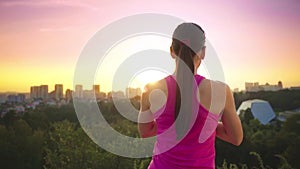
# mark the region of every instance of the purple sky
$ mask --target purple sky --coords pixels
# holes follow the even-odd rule
[[[219,55],[224,70],[226,81],[232,88],[237,87],[243,90],[245,81],[264,83],[268,82],[273,84],[282,79],[284,86],[300,86],[300,54],[299,50],[300,42],[300,1],[294,0],[285,0],[219,1],[215,0],[209,1],[168,1],[137,1],[131,0],[127,1],[97,0],[80,1],[76,0],[72,1],[57,1],[30,0],[26,1],[8,0],[1,0],[0,5],[0,56],[1,60],[0,65],[1,76],[0,81],[0,91],[23,91],[27,92],[32,85],[49,84],[51,88],[56,83],[62,83],[71,89],[74,69],[76,62],[81,50],[90,37],[101,28],[110,23],[125,16],[147,12],[167,14],[198,23],[205,29],[207,36]]]

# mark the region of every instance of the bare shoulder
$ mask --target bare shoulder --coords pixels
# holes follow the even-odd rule
[[[203,79],[201,83],[199,85],[199,91],[202,92],[206,92],[210,93],[214,90],[216,90],[220,92],[221,91],[225,91],[229,89],[230,89],[228,85],[225,83],[220,81],[216,81],[208,79]]]
[[[228,85],[225,83],[208,79],[205,79],[200,83],[199,88],[199,97],[200,103],[211,112],[215,114],[218,114],[223,111],[224,107],[225,107],[227,92]]]
[[[145,87],[142,97],[143,103],[146,103],[148,108],[152,111],[150,112],[155,112],[158,110],[165,104],[167,96],[167,89],[166,80],[164,79],[162,79],[152,83],[148,83]]]
[[[152,91],[158,89],[164,91],[165,91],[166,88],[167,90],[166,80],[164,79],[160,79],[160,80],[146,84],[145,87],[145,92],[151,93]]]

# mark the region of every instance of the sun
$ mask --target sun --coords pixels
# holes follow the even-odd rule
[[[132,79],[130,82],[129,86],[132,87],[139,88],[143,89],[145,85],[149,83],[153,83],[161,79],[162,79],[168,75],[167,73],[162,71],[163,70],[148,69],[150,70],[146,70],[138,72]]]

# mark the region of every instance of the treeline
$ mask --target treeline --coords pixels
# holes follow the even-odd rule
[[[151,158],[138,159],[134,159],[117,156],[102,149],[91,140],[82,129],[76,115],[73,105],[70,104],[59,107],[53,107],[44,105],[38,107],[34,110],[29,109],[22,115],[17,114],[13,111],[9,112],[2,118],[0,118],[0,162],[1,168],[10,169],[38,169],[42,168],[57,169],[96,168],[127,169],[142,169],[147,168]],[[300,161],[297,159],[300,155],[300,116],[293,116],[284,123],[278,122],[273,122],[272,125],[262,125],[251,116],[250,110],[247,110],[241,119],[243,124],[244,136],[243,142],[240,147],[236,147],[217,139],[216,144],[216,165],[221,168],[300,168]],[[112,102],[100,102],[99,104],[102,114],[114,129],[123,134],[133,137],[139,137],[136,123],[132,122],[128,120],[118,113],[117,109]],[[269,92],[257,94],[263,99],[270,101],[272,105],[277,101]],[[300,99],[292,93],[287,94],[283,92],[281,96],[281,100]],[[246,96],[251,96],[255,93],[245,94],[240,93],[236,96],[236,101],[247,100]],[[284,110],[284,108],[294,104],[283,102],[287,104],[277,108]],[[132,103],[138,108],[138,103],[134,100]],[[265,98],[272,97],[274,101]]]
[[[17,114],[13,111],[8,112],[4,117],[0,119],[0,168],[11,169],[39,169],[43,168],[56,169],[84,169],[88,168],[95,169],[105,168],[116,169],[142,169],[147,167],[151,159],[134,159],[117,156],[102,149],[89,138],[81,127],[74,109],[73,105],[70,104],[59,107],[43,106],[38,107],[34,110],[28,110],[22,115]],[[126,119],[120,115],[115,107],[112,103],[107,103],[100,106],[104,109],[103,114],[112,127],[123,134],[138,138],[137,128],[136,124]]]
[[[300,162],[298,158],[300,154],[300,114],[288,118],[286,122],[273,121],[272,124],[266,125],[260,124],[258,120],[253,118],[251,111],[247,109],[243,117],[240,117],[242,122],[244,136],[242,144],[238,147],[231,145],[220,140],[216,140],[216,163],[220,165],[224,162],[224,158],[228,163],[234,164],[242,168],[246,166],[249,168],[256,168],[254,167],[263,168],[300,168]]]
[[[275,91],[265,91],[253,92],[249,92],[243,93],[245,92],[234,93],[236,107],[238,108],[238,107],[242,102],[246,100],[259,99],[265,100],[270,102],[271,105],[275,111],[279,111],[292,110],[300,107],[300,90],[295,90],[283,89],[285,90]]]

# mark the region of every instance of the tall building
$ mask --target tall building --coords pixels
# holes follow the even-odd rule
[[[35,99],[39,98],[40,99],[44,99],[44,100],[48,98],[48,85],[42,85],[38,86],[31,86],[30,91],[30,97],[31,99]]]
[[[68,101],[68,102],[72,99],[72,95],[73,91],[69,89],[67,89],[65,95],[66,101]]]
[[[279,81],[278,83],[278,87],[281,89],[283,89],[283,86],[282,81]]]
[[[62,99],[63,97],[63,85],[61,84],[55,84],[55,99],[58,100]]]
[[[101,98],[100,91],[100,85],[93,85],[93,91],[96,98],[96,99],[100,99]]]
[[[100,93],[100,85],[93,85],[93,91],[96,93],[94,94]]]
[[[74,97],[77,98],[82,98],[83,96],[83,86],[81,85],[76,85],[75,88]]]
[[[44,99],[44,100],[48,98],[48,85],[41,85],[39,88],[40,93],[39,91],[40,97],[40,98]]]
[[[30,91],[30,97],[31,99],[35,99],[40,97],[40,91],[39,86],[31,86]]]

